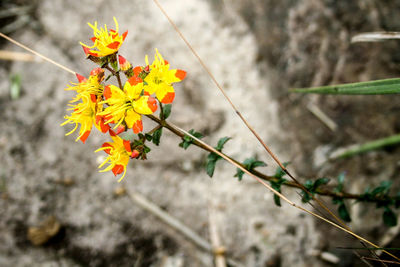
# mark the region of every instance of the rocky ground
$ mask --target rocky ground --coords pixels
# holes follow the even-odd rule
[[[206,153],[195,147],[184,150],[178,147],[180,139],[165,130],[160,147],[153,146],[148,160],[131,162],[127,176],[120,184],[111,173],[99,173],[96,168],[104,155],[94,152],[105,140],[103,135],[94,132],[84,146],[72,136],[65,136],[68,127],[60,127],[71,93],[63,90],[74,76],[46,62],[0,61],[0,107],[3,127],[0,133],[0,173],[2,198],[0,202],[0,266],[212,266],[212,258],[151,214],[133,203],[126,195],[115,195],[115,189],[125,188],[128,192],[139,192],[209,241],[209,211],[214,209],[222,241],[230,257],[244,266],[323,266],[327,265],[313,251],[330,251],[340,258],[339,266],[356,266],[360,264],[350,250],[336,250],[336,246],[359,246],[354,240],[285,204],[280,208],[274,205],[272,194],[249,177],[240,182],[233,178],[236,169],[229,164],[220,162],[213,178],[209,179],[204,170]],[[167,0],[162,2],[167,12],[203,59],[242,113],[282,160],[291,162],[291,169],[302,180],[324,176],[334,177],[344,170],[348,174],[348,191],[362,192],[366,185],[377,185],[380,181],[390,179],[396,184],[398,177],[398,148],[392,148],[328,164],[321,168],[317,163],[323,155],[319,152],[387,136],[400,131],[398,101],[393,96],[365,97],[301,96],[287,93],[289,88],[359,81],[399,76],[398,60],[400,56],[398,42],[349,45],[350,36],[363,31],[400,30],[399,5],[394,1],[349,1],[338,3],[326,0],[282,1],[189,1]],[[77,72],[87,75],[94,65],[85,60],[79,41],[87,42],[92,33],[86,22],[113,25],[112,16],[117,17],[121,30],[129,29],[129,34],[120,52],[135,64],[144,64],[144,56],[158,48],[174,67],[188,70],[187,79],[176,87],[177,94],[170,121],[187,130],[193,128],[205,134],[204,140],[213,145],[223,136],[232,136],[224,151],[239,160],[256,155],[270,166],[259,170],[271,174],[275,169],[275,165],[236,115],[187,47],[152,1],[46,1],[34,1],[34,9],[29,13],[31,22],[13,31],[12,37]],[[358,232],[378,242],[389,230],[381,222],[379,213],[367,212],[364,206],[350,205],[354,220],[350,226]],[[45,245],[35,246],[28,238],[28,231],[53,215],[60,229]],[[316,105],[338,125],[337,131],[331,131],[306,108],[309,103]],[[10,99],[10,75],[20,74],[22,81],[21,96],[15,100]],[[1,41],[2,50],[22,51],[12,44]],[[285,195],[296,201],[300,198],[294,190],[284,190]],[[8,25],[13,20],[3,20],[2,25]]]

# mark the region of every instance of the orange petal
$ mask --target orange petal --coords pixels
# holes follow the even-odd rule
[[[175,76],[181,80],[183,80],[186,76],[186,71],[178,69],[175,74]]]
[[[128,79],[129,84],[133,86],[134,86],[144,81],[139,77],[135,76],[132,76],[132,77]]]
[[[90,48],[86,47],[82,45],[82,47],[86,56],[88,56],[90,53]]]
[[[92,102],[96,103],[97,102],[97,98],[95,94],[90,94],[91,100]]]
[[[109,99],[110,98],[112,94],[110,86],[107,85],[104,89],[103,94],[105,98],[105,99]]]
[[[102,147],[111,147],[108,149],[103,150],[108,154],[110,154],[112,146],[112,145],[106,142],[107,143],[103,143]]]
[[[98,67],[96,68],[94,68],[90,73],[91,76],[96,76],[100,74],[104,74],[104,70],[102,68]]]
[[[119,165],[115,165],[112,170],[112,172],[113,172],[115,176],[122,173],[124,170],[124,166],[122,165],[117,164]]]
[[[89,40],[92,40],[93,44],[97,39],[96,37],[93,37]]]
[[[87,79],[83,76],[77,73],[76,72],[76,76],[79,82],[80,83],[86,81]]]
[[[152,111],[153,112],[155,112],[157,109],[157,102],[155,98],[151,97],[149,97],[147,103],[147,104]]]
[[[138,76],[142,71],[142,67],[140,66],[136,66],[133,70],[134,76]]]
[[[130,141],[126,140],[123,140],[123,144],[124,146],[126,151],[131,152],[132,150],[130,145]]]
[[[168,92],[161,101],[164,104],[169,104],[173,102],[175,95],[175,93],[173,92]]]
[[[116,133],[117,135],[125,131],[126,129],[124,125],[119,125],[117,128]]]
[[[112,43],[107,45],[108,48],[113,49],[118,49],[118,48],[120,44],[120,42],[116,41]]]
[[[88,54],[94,56],[94,57],[98,57],[98,53],[90,52],[89,50]]]
[[[111,129],[109,130],[110,136],[116,136],[116,133]]]
[[[84,144],[90,134],[90,131],[86,131],[80,138],[80,139]]]
[[[132,129],[135,134],[136,134],[142,131],[143,129],[143,127],[142,120],[137,120],[139,121],[136,121],[133,125]]]
[[[124,41],[128,33],[128,31],[127,31],[122,34],[123,40]]]
[[[166,60],[164,60],[164,64],[167,65],[170,63]]]

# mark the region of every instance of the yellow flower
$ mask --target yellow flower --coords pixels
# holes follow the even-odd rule
[[[93,30],[94,37],[90,38],[94,42],[93,46],[89,46],[85,44],[79,43],[83,46],[90,49],[84,49],[86,53],[95,57],[102,57],[110,55],[118,51],[120,47],[125,39],[127,35],[128,31],[125,32],[121,35],[119,35],[119,29],[118,22],[114,16],[114,20],[116,28],[115,30],[108,30],[106,25],[102,28],[98,29],[97,20],[93,25],[89,23],[88,24]]]
[[[91,131],[92,127],[95,122],[96,118],[96,103],[91,100],[89,94],[81,94],[81,102],[74,105],[69,104],[70,108],[66,110],[74,110],[70,115],[63,116],[66,120],[61,126],[68,124],[75,124],[75,127],[69,132],[65,135],[69,135],[75,131],[78,127],[80,125],[79,135],[76,140],[77,141],[80,139],[84,144]]]
[[[89,79],[87,79],[81,75],[77,74],[76,75],[78,79],[79,83],[72,83],[73,87],[68,85],[68,88],[65,89],[67,90],[72,90],[78,92],[77,96],[70,102],[75,102],[79,100],[82,96],[83,95],[90,95],[91,98],[93,102],[96,102],[98,97],[102,95],[103,93],[104,87],[101,83],[104,78],[104,70],[100,68],[96,68],[92,70],[90,74]]]
[[[112,131],[110,130],[111,137],[113,141],[109,143],[107,142],[102,145],[103,146],[94,152],[105,151],[109,155],[99,167],[102,168],[106,163],[110,164],[99,172],[105,172],[111,170],[115,176],[119,174],[123,173],[122,177],[117,181],[119,182],[123,179],[126,173],[126,167],[128,163],[130,158],[134,158],[138,156],[139,152],[135,150],[132,151],[129,140],[124,140],[118,136]]]
[[[155,93],[158,100],[165,104],[168,104],[173,102],[175,95],[174,89],[172,83],[178,82],[184,79],[186,75],[185,71],[177,69],[169,69],[170,67],[168,61],[164,60],[160,53],[159,53],[157,49],[153,63],[149,65],[148,57],[145,58],[146,62],[150,69],[148,75],[143,80],[148,84],[145,88],[145,92],[151,95],[151,94]]]
[[[146,115],[151,114],[156,111],[157,107],[156,100],[150,96],[142,95],[143,87],[144,87],[142,79],[135,77],[131,77],[125,84],[123,90],[113,85],[106,86],[104,93],[105,100],[99,103],[110,105],[102,112],[98,115],[104,115],[110,119],[105,123],[116,123],[115,128],[116,128],[124,122],[128,128],[132,128],[134,133],[140,133],[143,129],[141,114]]]

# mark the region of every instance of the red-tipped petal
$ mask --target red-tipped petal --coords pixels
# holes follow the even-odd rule
[[[135,76],[132,76],[132,77],[128,79],[129,84],[133,86],[138,84],[144,81],[139,77]]]
[[[130,145],[130,141],[126,140],[123,140],[123,144],[124,146],[126,151],[131,152],[132,150]]]
[[[120,55],[118,55],[119,64],[123,65],[124,64],[125,64],[127,60],[122,56]]]
[[[86,47],[82,45],[83,50],[86,56],[88,56],[90,53],[90,48]]]
[[[142,71],[142,67],[140,66],[136,66],[133,70],[134,76],[138,76]]]
[[[103,94],[105,98],[106,99],[110,98],[112,94],[110,87],[110,86],[107,85],[104,89]]]
[[[117,128],[116,133],[117,135],[125,131],[126,130],[125,126],[121,125],[120,124]]]
[[[112,170],[112,172],[113,172],[115,176],[122,173],[124,170],[124,166],[122,165],[115,165]]]
[[[116,41],[112,43],[107,45],[108,48],[113,49],[118,49],[118,48],[120,44],[120,42]]]
[[[139,154],[139,151],[135,150],[133,150],[131,156],[129,157],[134,158],[135,158],[139,156],[140,152]]]
[[[77,73],[76,72],[76,76],[79,82],[80,83],[86,81],[87,79],[83,76]]]
[[[148,65],[143,69],[147,72],[151,71],[150,70],[150,66]]]
[[[110,136],[116,136],[116,133],[110,128],[109,130]]]
[[[164,64],[167,65],[170,63],[168,61],[164,59]]]
[[[115,33],[117,32],[113,29],[108,30],[113,33]]]
[[[175,74],[175,76],[181,80],[183,80],[186,76],[186,71],[178,69]]]
[[[106,142],[107,143],[103,143],[102,147],[111,147],[108,149],[103,150],[108,154],[110,154],[112,146],[112,145]]]
[[[135,134],[137,134],[143,130],[143,127],[142,120],[137,120],[139,121],[136,121],[133,125],[132,129]]]
[[[168,92],[165,96],[161,101],[163,104],[169,104],[173,102],[175,95],[175,93],[173,92]]]
[[[86,131],[80,138],[80,139],[84,144],[90,134],[90,131]]]
[[[149,97],[147,102],[148,106],[152,111],[153,112],[155,112],[157,109],[157,102],[155,98],[151,97]]]
[[[101,119],[100,122],[100,128],[102,133],[106,133],[110,128],[110,127],[109,125],[104,123],[104,119]]]
[[[89,50],[88,54],[94,56],[94,57],[98,57],[98,53],[90,52]]]
[[[92,38],[89,39],[94,43],[97,39],[96,37],[92,37]]]
[[[128,31],[126,31],[122,34],[123,40],[124,41],[128,33]]]
[[[97,98],[95,94],[90,94],[91,100],[92,102],[96,103],[97,102]]]

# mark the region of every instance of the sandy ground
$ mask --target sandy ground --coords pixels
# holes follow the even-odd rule
[[[220,162],[212,180],[204,172],[205,151],[192,147],[185,151],[178,147],[179,138],[165,131],[160,148],[153,146],[147,162],[135,161],[129,164],[127,176],[120,184],[111,173],[98,173],[97,166],[104,156],[94,152],[106,139],[99,133],[92,133],[85,145],[75,141],[74,135],[65,137],[68,127],[60,127],[71,93],[63,90],[74,76],[46,62],[38,63],[4,63],[0,69],[0,104],[3,129],[0,133],[0,176],[6,196],[0,203],[0,266],[211,266],[212,258],[165,224],[130,201],[127,196],[117,197],[113,193],[116,188],[124,187],[129,192],[139,192],[209,241],[208,215],[210,206],[215,210],[222,241],[231,257],[245,266],[324,266],[323,262],[311,255],[313,250],[326,243],[312,218],[285,204],[281,208],[274,206],[272,194],[248,176],[240,183],[233,176],[236,169],[227,163]],[[117,18],[121,30],[129,29],[129,34],[120,52],[134,64],[144,64],[144,56],[158,48],[173,67],[184,69],[189,73],[185,81],[176,86],[176,97],[170,121],[188,130],[193,128],[206,134],[205,141],[214,145],[221,136],[232,136],[224,151],[239,160],[256,155],[270,166],[259,170],[274,173],[275,165],[233,111],[196,59],[152,1],[45,1],[38,2],[36,14],[42,30],[38,32],[28,27],[13,34],[15,39],[86,76],[95,65],[85,60],[79,41],[87,42],[92,33],[86,23],[97,21],[101,24],[113,25],[112,16]],[[162,2],[165,9],[205,62],[245,117],[283,161],[292,161],[302,166],[307,162],[312,166],[312,151],[299,157],[299,151],[313,150],[295,141],[290,122],[282,116],[282,107],[288,107],[278,88],[280,68],[272,69],[265,58],[260,60],[260,37],[237,6],[218,5],[216,1],[189,1],[170,0]],[[53,214],[62,225],[62,230],[56,239],[44,246],[35,247],[27,239],[27,228],[39,224]],[[9,74],[20,74],[22,78],[22,96],[12,102],[9,97]],[[288,112],[300,125],[306,111],[301,106]],[[306,175],[312,175],[310,168],[300,167],[294,170]],[[295,201],[300,200],[296,192],[287,190],[285,194]],[[10,43],[2,48],[17,51],[21,50]],[[305,7],[296,9],[299,16],[306,14]],[[305,130],[312,131],[313,124],[323,129],[317,120]],[[73,181],[73,185],[64,185],[65,178]]]

